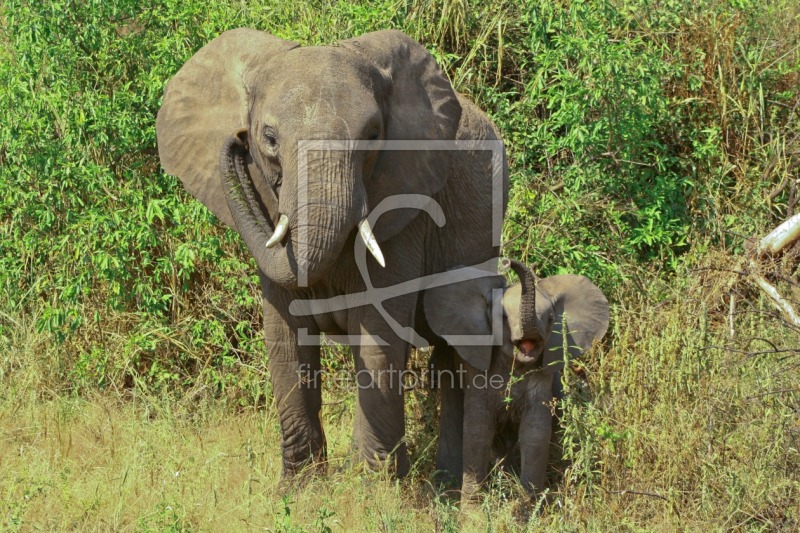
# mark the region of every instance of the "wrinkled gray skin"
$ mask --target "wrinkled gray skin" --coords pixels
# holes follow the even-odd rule
[[[385,345],[353,346],[356,369],[372,371],[377,383],[359,389],[354,443],[367,462],[376,468],[388,461],[399,476],[407,471],[402,388],[390,371],[404,369],[410,348],[372,305],[334,310],[322,306],[309,316],[294,301],[355,294],[366,288],[356,264],[357,226],[382,200],[401,194],[429,195],[442,207],[443,227],[417,208],[388,211],[371,225],[387,264],[383,269],[372,257],[361,254],[374,287],[387,287],[462,264],[474,265],[498,256],[491,232],[493,190],[490,153],[485,151],[450,152],[407,152],[371,150],[320,150],[308,152],[306,165],[298,161],[298,141],[318,139],[357,140],[497,140],[497,131],[482,112],[455,92],[426,49],[399,31],[380,31],[330,46],[303,47],[256,30],[238,29],[223,33],[196,53],[168,83],[157,121],[159,154],[165,171],[179,177],[188,191],[207,206],[221,221],[238,230],[257,263],[263,297],[264,327],[272,384],[281,425],[284,476],[291,476],[309,463],[324,465],[327,444],[320,420],[320,346],[300,342],[302,334],[366,335],[385,340]],[[404,327],[415,326],[425,338],[433,338],[420,311],[420,292],[411,292],[382,302],[388,316]],[[266,246],[282,215],[288,222],[288,234],[270,247]],[[505,164],[497,186],[504,209],[508,187]]]
[[[449,335],[478,334],[492,336],[493,309],[502,327],[495,328],[494,345],[457,345],[449,352],[440,347],[433,360],[441,396],[438,468],[462,480],[462,499],[468,501],[476,496],[493,460],[504,460],[517,472],[524,487],[531,491],[544,489],[552,423],[551,402],[554,396],[554,383],[559,382],[564,358],[563,323],[567,323],[568,358],[576,356],[603,337],[608,327],[608,303],[602,292],[584,276],[560,275],[538,280],[533,291],[525,288],[534,286],[534,276],[523,264],[513,262],[522,282],[505,288],[504,278],[497,276],[430,289],[424,296],[425,311],[432,329],[446,340]]]

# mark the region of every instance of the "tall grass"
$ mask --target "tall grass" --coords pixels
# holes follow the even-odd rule
[[[7,0],[0,8],[0,250],[0,525],[9,530],[117,529],[419,530],[681,529],[794,530],[799,524],[798,334],[749,283],[743,259],[749,238],[763,233],[795,211],[800,150],[800,8],[795,2],[590,0],[586,1],[493,0],[384,0],[377,2],[159,2],[145,6],[133,0],[33,2]],[[213,216],[159,169],[153,124],[165,83],[196,50],[224,29],[253,26],[305,44],[318,44],[394,26],[425,43],[459,90],[470,95],[494,118],[506,141],[513,178],[504,253],[536,264],[542,276],[562,271],[584,273],[600,285],[613,303],[612,326],[605,344],[587,356],[569,379],[547,496],[528,503],[513,479],[496,472],[481,506],[462,514],[449,496],[430,486],[435,445],[434,399],[418,389],[407,400],[413,475],[400,483],[358,470],[348,459],[353,395],[328,389],[324,413],[331,448],[332,474],[296,487],[278,484],[279,435],[266,373],[255,267],[234,231],[221,229]],[[797,301],[795,249],[775,263],[760,266],[785,295]],[[328,369],[350,368],[348,352],[338,347],[324,353]]]

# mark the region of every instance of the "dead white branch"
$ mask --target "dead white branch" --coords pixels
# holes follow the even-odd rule
[[[734,339],[735,335],[735,325],[734,321],[735,313],[735,293],[731,290],[729,293],[729,314],[728,318],[729,324],[729,335],[730,339]]]
[[[761,256],[765,254],[776,254],[800,238],[800,214],[793,216],[781,224],[761,240],[758,247],[757,255]]]
[[[750,273],[753,279],[760,289],[768,295],[778,310],[782,312],[793,325],[800,327],[800,317],[795,309],[789,301],[782,297],[775,287],[771,284],[761,275],[757,260],[766,255],[775,255],[796,241],[800,236],[800,214],[793,216],[781,224],[761,240],[754,254],[750,259]]]
[[[752,272],[751,275],[758,286],[770,297],[777,308],[784,313],[789,320],[796,326],[800,327],[800,317],[790,303],[782,297],[775,287],[768,282],[759,274]]]

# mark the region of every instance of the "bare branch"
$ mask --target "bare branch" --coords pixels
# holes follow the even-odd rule
[[[756,252],[759,257],[765,254],[776,254],[800,238],[800,215],[795,215],[790,218],[781,224],[760,241]]]
[[[729,311],[728,315],[729,327],[729,335],[730,339],[735,339],[735,325],[734,321],[735,313],[735,307],[736,295],[734,291],[729,291]]]
[[[774,304],[789,320],[795,327],[800,327],[800,318],[792,305],[782,297],[775,287],[768,282],[759,274],[754,271],[751,272],[751,276],[757,285],[770,297]]]
[[[666,497],[656,493],[632,490],[627,489],[619,491],[604,489],[607,493],[612,494],[616,494],[624,496],[627,495],[635,495],[646,496],[655,498],[660,499],[664,501],[670,501]]]

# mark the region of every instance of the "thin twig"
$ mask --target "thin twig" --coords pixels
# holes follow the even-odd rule
[[[668,502],[669,500],[664,496],[656,493],[640,491],[626,489],[620,491],[616,491],[604,489],[607,493],[611,494],[626,495],[635,495],[646,496],[655,498],[663,500]]]
[[[746,400],[754,399],[774,394],[779,394],[791,392],[800,392],[800,388],[787,388],[783,389],[779,389],[765,392],[758,394],[745,397]]]
[[[689,273],[698,273],[707,271],[720,272],[726,272],[736,274],[743,276],[747,274],[746,271],[727,268],[717,267],[701,267],[697,268],[693,268],[689,269]]]
[[[729,324],[729,336],[732,341],[735,336],[735,326],[734,322],[735,312],[735,298],[736,296],[734,291],[729,291],[729,312],[728,316]]]

